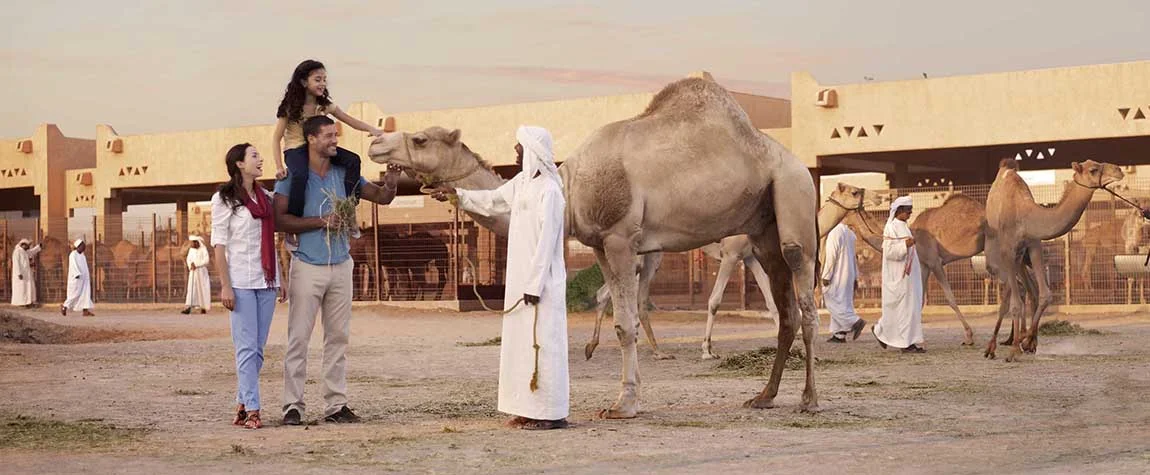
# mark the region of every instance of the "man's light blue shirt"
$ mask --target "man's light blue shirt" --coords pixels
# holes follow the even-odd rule
[[[306,263],[314,265],[333,265],[342,263],[350,259],[350,245],[348,236],[331,236],[329,244],[325,229],[318,229],[298,234],[299,248],[292,253],[295,257]],[[330,190],[336,197],[347,198],[344,182],[346,171],[343,167],[331,166],[326,176],[321,176],[309,169],[309,175],[305,195],[303,217],[319,217],[333,212],[333,206],[324,190]],[[289,176],[275,184],[274,191],[277,195],[290,196],[291,188],[291,177],[289,171]],[[360,186],[362,187],[368,182],[360,176]]]

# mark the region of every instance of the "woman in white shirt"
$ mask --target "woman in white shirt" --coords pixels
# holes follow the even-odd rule
[[[277,298],[282,302],[286,296],[280,282],[275,244],[274,213],[271,194],[255,181],[263,175],[263,159],[252,145],[246,143],[233,146],[227,153],[225,161],[230,178],[212,197],[212,243],[217,271],[221,281],[221,302],[231,313],[231,330],[235,351],[238,384],[236,413],[233,424],[256,430],[263,426],[260,417],[259,373],[264,359],[263,354]]]

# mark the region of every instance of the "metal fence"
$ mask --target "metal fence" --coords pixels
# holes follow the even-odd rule
[[[9,299],[11,291],[11,258],[15,244],[24,237],[44,246],[35,264],[40,302],[55,303],[65,299],[67,260],[71,240],[82,237],[88,241],[87,259],[94,279],[95,299],[100,302],[131,303],[179,303],[184,301],[187,276],[185,261],[189,247],[187,218],[178,214],[114,218],[73,218],[46,222],[33,218],[0,220],[0,258],[4,271],[0,277],[0,298]],[[501,298],[507,252],[506,242],[458,213],[453,221],[428,224],[379,225],[379,210],[374,210],[359,239],[353,240],[351,254],[356,263],[354,300],[360,301],[429,301],[472,300],[476,290],[486,298]],[[1144,277],[1119,275],[1115,267],[1115,256],[1145,254],[1150,246],[1146,224],[1135,209],[1098,191],[1075,227],[1067,235],[1044,243],[1048,278],[1058,304],[1120,304],[1145,302]],[[661,308],[703,309],[714,284],[720,263],[697,251],[664,254],[661,268],[652,283],[652,301]],[[997,304],[998,289],[977,272],[971,259],[962,259],[945,267],[959,305]],[[857,247],[860,272],[860,290],[856,295],[856,305],[861,308],[880,306],[881,255],[860,240]],[[990,185],[940,188],[922,188],[876,191],[881,195],[913,195],[917,212],[939,206],[951,193],[960,192],[984,202]],[[766,307],[755,281],[740,265],[724,292],[723,309],[762,309]],[[571,240],[566,255],[570,274],[595,263],[593,252]],[[1150,181],[1131,177],[1119,186],[1122,194],[1150,205]],[[1056,204],[1063,194],[1065,184],[1031,186],[1035,199],[1041,204]],[[927,294],[927,304],[945,305],[945,299],[937,281],[931,279]],[[885,206],[867,211],[873,224],[880,228],[887,218]],[[215,296],[218,289],[218,277],[213,264],[209,269]],[[281,261],[286,275],[288,257],[281,244]],[[191,232],[210,230],[197,223]],[[210,244],[210,233],[200,233]]]

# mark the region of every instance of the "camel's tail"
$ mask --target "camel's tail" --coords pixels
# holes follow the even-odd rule
[[[816,244],[814,256],[815,258],[814,278],[815,282],[814,284],[815,288],[819,288],[819,278],[821,266],[819,260],[821,240],[819,230],[817,206],[816,205],[815,222],[815,228]]]

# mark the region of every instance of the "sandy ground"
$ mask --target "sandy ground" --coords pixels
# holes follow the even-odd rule
[[[710,469],[737,472],[891,473],[1072,472],[1148,473],[1150,463],[1150,315],[1058,315],[1104,334],[1042,338],[1039,353],[1014,364],[984,359],[980,348],[960,347],[960,328],[948,318],[930,318],[926,326],[928,355],[881,351],[868,334],[846,345],[816,344],[817,378],[822,414],[797,413],[802,371],[786,372],[776,410],[744,410],[740,404],[760,391],[766,378],[718,369],[718,362],[699,360],[702,314],[656,314],[653,319],[664,350],[678,359],[655,362],[644,343],[640,352],[643,412],[633,421],[596,421],[595,413],[613,401],[618,391],[620,352],[609,327],[594,359],[584,362],[583,347],[594,323],[588,315],[571,316],[572,429],[542,433],[503,429],[504,416],[494,411],[499,347],[461,345],[498,336],[499,318],[492,314],[356,308],[349,360],[349,388],[353,408],[367,420],[361,425],[338,425],[315,422],[323,405],[318,380],[321,329],[313,336],[305,427],[279,426],[286,307],[278,309],[261,382],[268,427],[252,432],[229,425],[235,382],[227,315],[219,309],[205,316],[176,315],[174,310],[101,310],[96,318],[63,317],[46,310],[22,311],[23,315],[70,327],[37,330],[73,344],[0,343],[0,458],[4,473],[103,472],[142,473],[193,472],[541,472],[693,472]],[[728,317],[717,323],[716,351],[723,355],[774,345],[774,325],[762,320]],[[993,322],[984,316],[973,320],[979,344],[984,346]]]

